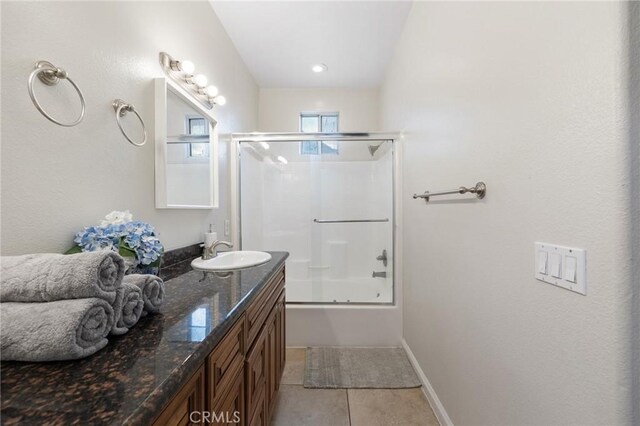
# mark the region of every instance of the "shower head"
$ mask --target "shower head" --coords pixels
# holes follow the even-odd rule
[[[380,144],[376,146],[377,145],[368,145],[368,149],[370,153],[371,156],[373,157],[376,151],[381,147],[383,143],[380,143]]]

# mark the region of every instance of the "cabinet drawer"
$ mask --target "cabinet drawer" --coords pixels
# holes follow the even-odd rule
[[[214,410],[212,414],[212,423],[218,425],[227,425],[244,426],[246,423],[244,409],[244,378],[243,373],[241,370],[236,376],[228,393],[221,398],[221,402],[219,404]]]
[[[273,277],[247,309],[245,316],[246,318],[246,347],[250,348],[262,327],[275,302],[272,300],[275,292],[276,298],[278,293],[284,286],[285,274],[283,266]]]
[[[197,412],[194,416],[194,420],[200,421],[205,408],[204,389],[204,368],[201,367],[171,400],[153,424],[155,426],[184,426],[190,424],[190,416],[192,412]]]
[[[218,405],[222,396],[226,395],[233,384],[236,377],[242,369],[244,362],[244,317],[240,317],[213,351],[208,357],[206,362],[207,370],[207,385],[209,404],[212,407]]]

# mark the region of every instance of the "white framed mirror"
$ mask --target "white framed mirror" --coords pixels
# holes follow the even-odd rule
[[[217,121],[209,110],[195,100],[183,89],[169,78],[156,78],[155,83],[155,189],[156,209],[212,209],[218,207],[218,136]]]

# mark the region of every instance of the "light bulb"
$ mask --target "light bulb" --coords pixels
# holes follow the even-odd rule
[[[261,147],[266,150],[268,150],[270,147],[268,143],[266,142],[260,142]]]
[[[217,96],[219,92],[216,86],[211,85],[206,88],[205,92],[208,97],[213,98]]]
[[[329,68],[324,64],[317,64],[312,66],[312,71],[316,73],[320,73],[327,70]]]
[[[224,96],[220,95],[215,97],[214,101],[217,105],[221,105],[222,106],[226,104],[226,99]]]
[[[278,156],[277,158],[281,163],[286,164],[288,163],[287,159],[282,156]]]
[[[199,74],[195,76],[193,80],[194,82],[197,86],[202,88],[206,86],[207,82],[207,77],[202,74]]]
[[[195,69],[195,65],[191,61],[187,60],[180,62],[180,68],[185,74],[192,75]]]

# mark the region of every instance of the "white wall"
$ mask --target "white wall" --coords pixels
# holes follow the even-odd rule
[[[164,76],[158,61],[158,52],[165,51],[178,58],[194,60],[196,71],[206,74],[228,99],[227,105],[216,109],[221,133],[254,131],[257,127],[258,89],[207,1],[191,2],[35,2],[2,2],[2,255],[42,251],[62,251],[70,247],[74,233],[85,226],[96,223],[108,212],[115,209],[130,209],[136,218],[155,224],[167,249],[172,249],[200,241],[209,223],[217,224],[219,230],[223,229],[223,220],[229,217],[228,205],[227,150],[225,142],[220,150],[221,209],[198,211],[173,210],[163,211],[154,209],[153,78]],[[34,62],[44,58],[66,69],[84,92],[87,102],[87,113],[84,121],[75,128],[63,128],[47,121],[32,105],[26,90],[26,81]],[[146,122],[150,141],[141,149],[127,143],[115,124],[111,101],[117,97],[134,104]],[[55,89],[36,87],[53,114],[64,117],[64,108],[77,109],[77,100],[64,83]]]
[[[637,136],[629,132],[628,57],[639,53],[628,48],[628,5],[624,3],[482,2],[415,2],[380,95],[385,129],[406,131],[404,151],[404,337],[455,425],[485,424],[632,424],[632,408],[637,402],[637,388],[632,390],[632,378],[639,374],[631,365],[631,304],[633,292],[631,244],[637,245],[637,225],[633,234],[630,221],[637,220],[637,193],[629,193],[631,154],[638,155]],[[588,296],[583,296],[534,280],[534,240],[585,248],[588,260]],[[428,205],[409,196],[415,192],[473,184],[484,179],[489,189],[484,200],[431,201]],[[635,216],[630,215],[630,196],[635,197]]]
[[[379,89],[319,88],[315,89],[283,88],[261,88],[259,98],[259,130],[263,132],[299,132],[299,112],[317,111],[324,112],[340,112],[339,131],[343,132],[366,131],[375,131],[380,129],[379,114]]]

